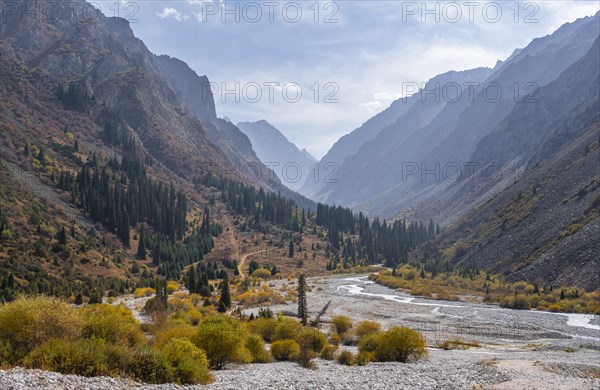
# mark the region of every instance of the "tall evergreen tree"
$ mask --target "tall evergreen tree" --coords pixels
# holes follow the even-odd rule
[[[231,307],[231,297],[229,287],[229,281],[226,273],[221,283],[221,296],[219,306],[220,310],[222,305],[223,306],[227,309]]]
[[[66,245],[67,243],[67,236],[66,231],[64,226],[62,226],[58,236],[58,240],[60,245]]]
[[[288,257],[293,258],[294,256],[294,244],[292,239],[289,244]]]
[[[303,274],[298,278],[298,310],[297,317],[301,319],[301,324],[306,325],[307,324],[308,312],[306,294],[306,280]]]
[[[137,255],[138,259],[145,260],[146,260],[146,249],[145,247],[146,243],[144,227],[143,224],[140,229],[139,243],[138,244]]]

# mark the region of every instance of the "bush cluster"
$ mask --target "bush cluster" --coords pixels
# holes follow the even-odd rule
[[[260,317],[251,321],[239,320],[227,315],[203,310],[201,299],[193,295],[185,297],[176,292],[166,303],[168,308],[156,316],[153,324],[141,326],[129,310],[119,305],[97,304],[78,307],[54,298],[42,297],[26,297],[0,306],[0,364],[6,366],[15,365],[87,376],[99,376],[127,377],[146,383],[206,384],[213,380],[209,369],[221,369],[231,363],[267,363],[275,360],[296,362],[309,369],[314,366],[313,358],[319,357],[330,360],[336,359],[343,364],[360,365],[373,361],[414,361],[425,355],[425,340],[421,334],[406,328],[393,328],[381,333],[379,323],[367,321],[352,326],[352,322],[346,317],[334,318],[336,337],[341,333],[358,339],[359,352],[356,356],[346,350],[337,355],[337,345],[330,345],[327,336],[317,328],[302,325],[297,319],[280,315]],[[270,353],[265,347],[265,342],[271,342]],[[141,329],[151,334],[146,338]]]
[[[556,288],[549,286],[539,286],[523,281],[512,283],[506,283],[501,277],[484,273],[477,270],[467,274],[463,274],[459,271],[433,273],[418,269],[408,264],[404,264],[392,271],[383,270],[376,275],[370,275],[377,283],[396,289],[400,288],[410,290],[411,294],[445,300],[459,300],[459,295],[478,295],[486,302],[497,303],[504,307],[524,310],[531,309],[546,310],[560,312],[600,314],[600,289],[588,292],[582,289],[566,287]]]
[[[19,298],[13,302],[0,306],[0,365],[23,365],[28,367],[86,376],[104,375],[117,377],[126,376],[146,383],[209,383],[212,379],[208,367],[208,362],[205,352],[187,338],[190,334],[197,335],[197,331],[185,333],[189,328],[164,330],[151,346],[144,337],[139,324],[128,310],[121,306],[98,304],[77,308],[55,298],[39,296]]]

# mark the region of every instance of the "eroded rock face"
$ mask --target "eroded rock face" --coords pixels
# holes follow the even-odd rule
[[[207,76],[199,76],[183,62],[174,58],[153,55],[142,42],[134,36],[127,20],[104,16],[84,1],[71,2],[57,9],[50,17],[47,11],[59,3],[47,1],[22,1],[10,2],[15,7],[5,14],[6,22],[2,24],[2,38],[0,42],[3,60],[16,62],[25,68],[42,70],[52,85],[74,86],[87,97],[86,111],[99,121],[106,109],[119,116],[153,156],[180,175],[189,178],[210,172],[216,175],[246,180],[243,175],[239,175],[234,165],[261,164],[252,150],[249,140],[234,126],[218,120],[212,95],[207,87],[209,83]],[[271,189],[281,187],[276,178],[270,181],[261,177],[254,183]],[[270,176],[267,168],[261,165],[265,178]]]

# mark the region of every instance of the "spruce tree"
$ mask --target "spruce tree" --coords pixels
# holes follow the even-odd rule
[[[294,244],[292,239],[289,244],[289,246],[288,257],[293,258],[294,256]]]
[[[59,233],[58,238],[59,244],[64,246],[65,245],[67,244],[67,238],[66,231],[64,226],[62,226],[61,230]]]
[[[37,157],[37,158],[42,166],[45,166],[46,164],[46,160],[45,156],[44,149],[40,147]]]
[[[221,283],[221,295],[219,307],[219,312],[221,309],[221,305],[222,305],[227,309],[231,307],[231,299],[229,287],[229,283],[228,278],[226,273]]]
[[[139,241],[138,244],[137,255],[138,259],[142,260],[146,260],[146,250],[145,246],[146,244],[144,228],[142,224],[140,231]]]
[[[83,297],[81,293],[78,293],[75,299],[74,304],[77,305],[82,305],[83,303]]]
[[[298,310],[297,317],[301,319],[301,323],[305,326],[307,323],[308,312],[306,294],[306,281],[304,275],[300,275],[298,282]]]

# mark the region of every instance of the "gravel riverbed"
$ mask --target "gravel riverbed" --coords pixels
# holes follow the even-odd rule
[[[331,306],[322,320],[329,321],[332,315],[344,314],[356,321],[367,319],[380,321],[385,327],[401,325],[421,330],[427,338],[429,349],[428,357],[416,363],[373,363],[359,367],[348,367],[330,361],[316,360],[316,369],[305,369],[294,363],[285,362],[239,366],[233,365],[224,370],[214,372],[215,382],[206,386],[147,385],[128,380],[101,377],[89,378],[18,368],[0,371],[0,390],[154,389],[159,390],[191,389],[240,390],[275,389],[541,389],[547,390],[564,389],[600,389],[600,320],[598,316],[576,315],[503,309],[496,306],[464,302],[451,302],[416,298],[370,282],[363,276],[340,276],[309,279],[308,303],[313,317],[331,299]],[[456,338],[476,343],[481,346],[463,350],[443,350],[435,347],[437,342]],[[274,312],[295,310],[295,303],[271,306]],[[294,288],[294,282],[279,281],[271,283],[274,288]]]

